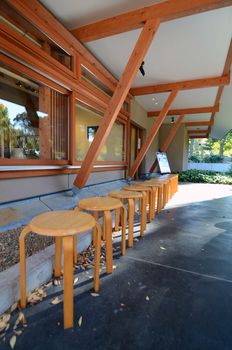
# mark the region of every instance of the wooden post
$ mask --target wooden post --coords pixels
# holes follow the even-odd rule
[[[151,20],[146,22],[137,42],[124,71],[122,75],[106,110],[103,118],[100,124],[95,137],[82,164],[80,171],[73,184],[81,189],[84,186],[89,176],[102,147],[106,141],[114,123],[136,75],[156,32],[158,29],[160,22],[159,20]]]
[[[180,115],[176,122],[171,129],[165,141],[160,150],[162,151],[160,152],[166,152],[173,139],[176,134],[176,133],[184,118],[184,115]],[[149,171],[151,173],[153,172],[157,165],[158,163],[156,158],[155,160]]]
[[[141,149],[137,156],[135,161],[130,170],[128,174],[128,176],[133,177],[142,161],[146,154],[158,131],[170,108],[170,107],[178,92],[179,91],[173,90],[170,94],[161,111],[157,119],[154,123],[149,135],[148,136]]]

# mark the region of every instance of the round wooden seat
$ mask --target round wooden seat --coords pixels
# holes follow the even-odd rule
[[[148,221],[151,222],[154,217],[155,209],[154,205],[155,201],[155,200],[153,197],[153,192],[151,187],[147,186],[140,187],[142,186],[136,186],[138,185],[134,184],[132,185],[131,185],[123,187],[123,189],[129,191],[144,192],[146,193],[147,201],[149,205],[149,210]],[[146,225],[145,228],[146,230]]]
[[[78,204],[78,208],[90,211],[92,211],[94,216],[97,221],[98,219],[98,212],[101,211],[103,212],[103,237],[106,241],[106,269],[107,273],[112,273],[113,269],[113,260],[112,237],[112,223],[111,210],[120,210],[122,217],[122,232],[121,247],[121,251],[122,255],[125,255],[126,249],[126,210],[122,202],[118,199],[112,198],[108,196],[104,197],[93,197],[81,199]]]
[[[142,203],[141,208],[140,229],[140,236],[144,236],[143,235],[146,225],[146,193],[142,193],[134,191],[120,190],[116,190],[118,191],[111,191],[109,194],[111,197],[120,199],[122,201],[127,200],[128,202],[128,246],[131,247],[133,246],[133,240],[134,224],[135,204],[135,200],[137,199],[141,199]],[[119,217],[118,215],[117,220],[119,223]]]
[[[50,236],[55,237],[55,257],[54,276],[60,276],[61,272],[61,263],[62,243],[63,241],[64,259],[64,270],[63,274],[64,280],[64,304],[63,308],[64,312],[64,328],[69,328],[73,326],[73,262],[74,238],[79,234],[90,229],[94,229],[95,254],[94,271],[94,288],[97,293],[99,290],[99,279],[100,257],[101,229],[99,225],[94,218],[90,214],[68,210],[63,210],[59,211],[46,212],[33,218],[29,224],[24,228],[20,235],[19,242],[20,240],[20,304],[23,309],[26,305],[26,268],[25,245],[25,236],[30,232],[45,236]]]

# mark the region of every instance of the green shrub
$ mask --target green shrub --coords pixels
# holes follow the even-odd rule
[[[189,170],[185,171],[179,173],[179,181],[182,182],[204,183],[223,184],[232,184],[232,177],[230,174],[226,173],[226,174],[213,171],[199,170],[191,169],[193,170]]]
[[[209,155],[211,156],[206,156],[203,158],[203,162],[208,163],[222,163],[223,161],[223,157],[222,157],[218,155]]]
[[[200,163],[200,160],[197,156],[193,155],[191,156],[190,156],[188,160],[191,162],[198,163]]]

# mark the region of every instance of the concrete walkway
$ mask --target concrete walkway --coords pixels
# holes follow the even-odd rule
[[[62,287],[49,287],[47,299],[35,306],[27,308],[25,312],[28,324],[22,335],[18,336],[15,349],[36,349],[62,350],[66,349],[117,350],[154,350],[220,350],[232,349],[232,327],[231,323],[232,303],[232,217],[231,209],[232,201],[232,186],[191,184],[179,186],[179,191],[165,208],[148,227],[145,237],[141,240],[136,239],[134,249],[128,249],[125,257],[114,258],[115,269],[112,275],[106,276],[103,272],[101,278],[101,291],[98,297],[91,296],[92,278],[85,272],[78,273],[79,280],[75,288],[75,325],[73,329],[63,331],[62,321],[63,317],[62,303],[58,305],[50,305],[51,299],[58,295],[62,298]],[[9,349],[9,336],[4,343],[0,344],[2,350]],[[78,326],[78,320],[82,315],[82,325]]]

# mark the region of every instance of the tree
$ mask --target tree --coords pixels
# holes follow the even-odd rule
[[[5,143],[6,141],[8,153],[9,152],[10,146],[10,128],[11,124],[9,116],[7,107],[3,104],[0,104],[0,126],[1,150],[1,158],[4,158],[5,156]]]

